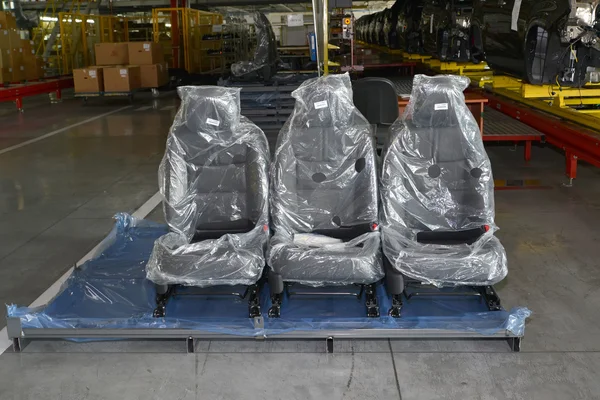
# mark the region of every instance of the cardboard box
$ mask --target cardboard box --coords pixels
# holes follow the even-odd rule
[[[102,66],[107,65],[125,65],[129,63],[128,43],[95,43],[95,49],[96,65]]]
[[[0,30],[0,49],[9,49],[11,48],[10,43],[10,39],[9,30]]]
[[[23,56],[23,64],[25,68],[25,78],[27,81],[31,81],[39,79],[40,77],[38,73],[36,62],[36,58],[33,54],[25,52]]]
[[[141,83],[141,88],[157,88],[166,85],[168,82],[168,71],[166,63],[161,63],[149,65],[140,65]]]
[[[32,54],[28,53],[23,53],[23,65],[24,65],[26,69],[31,69],[35,70],[36,68],[36,56]]]
[[[0,29],[6,29],[15,28],[17,27],[16,23],[16,19],[13,13],[12,12],[4,11],[0,11]]]
[[[0,49],[0,68],[10,68],[11,66],[11,50],[9,49]]]
[[[162,47],[158,43],[148,42],[129,42],[128,45],[129,59],[129,63],[133,65],[149,65],[164,62],[164,55]]]
[[[0,83],[8,83],[12,82],[12,73],[10,68],[1,68],[0,71]]]
[[[95,93],[104,91],[104,85],[103,68],[101,67],[92,66],[84,69],[74,69],[73,74],[75,93]]]
[[[33,40],[25,39],[21,39],[21,44],[19,47],[23,48],[24,52],[29,53],[35,54],[34,45],[34,44]]]
[[[24,65],[18,65],[10,68],[9,71],[12,75],[12,79],[11,82],[20,82],[26,80],[25,67]]]
[[[45,77],[45,64],[42,57],[36,56],[36,69],[38,77],[39,78],[41,79]]]
[[[14,29],[9,29],[8,32],[10,44],[11,49],[12,48],[21,48],[22,44],[22,40],[20,36],[20,32],[18,30]]]
[[[24,57],[23,49],[16,48],[12,48],[10,51],[10,55],[11,59],[10,61],[11,65],[12,68],[16,68],[22,65],[23,65],[23,61]]]
[[[104,92],[129,92],[141,87],[141,81],[140,66],[115,66],[113,67],[107,67],[103,68],[104,86]]]
[[[39,77],[37,71],[35,67],[31,68],[26,66],[24,74],[26,82],[27,81],[35,81],[39,79]]]

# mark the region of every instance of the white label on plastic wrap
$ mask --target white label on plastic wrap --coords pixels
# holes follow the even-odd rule
[[[516,31],[518,30],[517,23],[519,17],[522,0],[515,0],[512,11],[511,24],[511,30]]]
[[[430,23],[430,33],[433,33],[434,17],[433,13],[431,16]]]
[[[220,121],[214,119],[208,118],[207,117],[206,123],[213,126],[217,126],[217,128],[220,124]]]
[[[326,100],[322,100],[324,101],[315,102],[314,105],[315,109],[320,109],[328,107],[328,104]]]
[[[448,110],[448,103],[436,103],[434,106],[434,110]]]
[[[23,49],[21,48],[19,48],[19,52],[22,53],[23,51]]]
[[[287,26],[290,27],[299,27],[304,25],[304,18],[303,14],[289,14],[291,15],[287,15]]]
[[[150,51],[150,44],[148,43],[144,43],[143,46],[144,50],[146,51]]]
[[[89,70],[89,77],[92,78],[96,78],[97,76],[97,74],[95,70]]]
[[[31,54],[34,55],[35,55],[35,50],[31,50]]]
[[[24,66],[20,66],[20,70],[23,71],[24,71]]]
[[[212,32],[215,33],[222,32],[222,25],[218,24],[216,24],[212,26]]]
[[[120,73],[121,77],[127,77],[128,73],[127,69],[120,69]]]

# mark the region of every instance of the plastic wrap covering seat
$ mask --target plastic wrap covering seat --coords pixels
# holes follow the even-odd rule
[[[278,61],[277,45],[277,41],[271,24],[265,15],[259,12],[253,13],[255,29],[255,33],[257,42],[254,53],[253,60],[249,61],[243,61],[232,64],[231,69],[232,74],[236,77],[241,77],[257,73],[261,79],[268,79],[276,73],[276,65]]]
[[[250,285],[257,282],[264,268],[264,250],[268,237],[268,168],[269,152],[266,137],[260,129],[240,114],[240,89],[206,86],[186,86],[177,89],[182,102],[168,136],[165,154],[159,169],[159,182],[166,221],[171,231],[157,240],[146,268],[147,278],[159,285],[183,285],[201,287],[220,285]]]
[[[403,116],[392,125],[390,143],[383,156],[381,186],[383,250],[387,259],[395,270],[411,278],[438,286],[485,286],[497,283],[507,275],[507,261],[504,248],[494,234],[497,228],[494,222],[494,187],[490,162],[485,151],[478,126],[465,104],[463,91],[469,84],[469,78],[457,76],[432,76],[416,75],[414,80],[411,98]]]
[[[375,283],[383,277],[378,226],[377,178],[373,132],[368,122],[353,105],[350,77],[346,74],[309,79],[291,94],[296,99],[294,111],[280,132],[271,171],[271,215],[275,233],[270,242],[268,261],[273,273],[281,277],[283,281],[315,286]],[[323,244],[312,244],[299,239],[305,235]]]

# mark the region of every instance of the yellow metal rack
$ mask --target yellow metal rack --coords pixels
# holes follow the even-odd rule
[[[580,88],[572,88],[555,85],[533,85],[525,83],[518,79],[506,76],[495,76],[482,79],[478,84],[483,88],[562,118],[596,130],[600,130],[600,84],[590,84]]]
[[[94,44],[98,43],[111,42],[124,42],[128,41],[128,19],[123,17],[93,15],[87,14],[59,12],[60,36],[61,47],[59,52],[62,66],[61,71],[62,75],[71,73],[73,69],[86,67],[95,64]]]
[[[154,41],[162,44],[170,68],[182,68],[191,73],[209,73],[219,70],[224,67],[223,56],[223,41],[222,37],[223,23],[223,15],[187,8],[155,8],[152,12]]]
[[[444,74],[452,74],[466,76],[474,81],[478,81],[483,78],[493,75],[492,71],[486,63],[482,62],[478,64],[467,62],[441,61],[430,57],[429,59],[420,61],[425,65],[429,67],[433,71]]]

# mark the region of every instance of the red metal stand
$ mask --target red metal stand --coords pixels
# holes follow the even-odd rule
[[[69,77],[67,78],[61,78],[45,81],[20,84],[0,88],[0,102],[14,101],[18,110],[23,111],[23,103],[22,101],[24,97],[34,96],[43,94],[56,93],[57,100],[62,99],[61,92],[64,89],[73,87],[73,79]]]
[[[583,160],[595,166],[600,167],[600,134],[590,130],[521,104],[493,94],[486,93],[484,94],[489,100],[489,105],[494,108],[530,126],[543,133],[547,142],[564,150],[566,159],[566,176],[572,181],[577,175],[577,163],[579,159]]]

